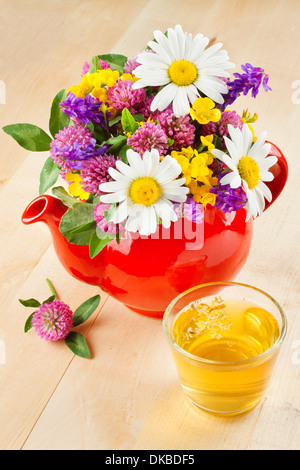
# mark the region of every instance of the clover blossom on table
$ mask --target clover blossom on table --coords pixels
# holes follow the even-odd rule
[[[80,332],[72,330],[86,321],[91,316],[98,306],[100,301],[100,295],[98,294],[86,300],[73,311],[65,302],[59,300],[52,284],[49,279],[45,279],[53,295],[41,303],[37,299],[31,298],[26,300],[18,299],[23,306],[36,309],[26,320],[24,328],[24,332],[26,333],[33,328],[41,339],[51,342],[55,342],[60,340],[64,340],[65,344],[70,348],[73,353],[83,358],[91,358],[89,348],[83,335]]]
[[[69,306],[60,300],[55,299],[53,302],[42,304],[35,312],[32,318],[32,324],[38,335],[43,339],[50,341],[56,341],[60,339],[64,339],[69,333],[73,326],[73,313]]]

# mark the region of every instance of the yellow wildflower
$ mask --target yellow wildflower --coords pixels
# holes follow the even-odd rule
[[[207,147],[209,151],[215,148],[214,144],[212,143],[214,138],[214,136],[212,133],[211,135],[203,136],[200,137],[203,147]]]
[[[107,99],[105,86],[110,87],[114,86],[116,82],[119,78],[119,72],[108,68],[109,69],[99,70],[93,73],[83,75],[80,84],[72,86],[68,89],[68,92],[71,91],[78,97],[82,97],[83,98],[87,95],[91,93],[95,98],[98,98],[102,101],[106,103]]]
[[[206,209],[207,204],[214,206],[216,201],[216,194],[210,193],[210,191],[209,191],[213,186],[210,184],[203,184],[201,185],[194,180],[191,180],[190,184],[188,185],[189,191],[189,193],[193,195],[193,200],[194,198],[195,202],[203,204]]]
[[[190,114],[193,119],[198,121],[201,124],[206,124],[210,122],[218,122],[221,116],[221,111],[215,108],[215,104],[214,101],[207,97],[203,98],[199,98],[195,100],[190,110]]]
[[[208,167],[213,161],[213,157],[210,152],[199,152],[191,147],[183,148],[180,151],[172,151],[171,156],[176,159],[182,169],[182,177],[186,178],[185,184],[189,189],[189,194],[192,194],[195,201],[204,205],[205,208],[207,204],[215,205],[216,199],[216,195],[209,192],[210,188],[216,186],[218,181],[217,178],[212,176],[214,172]],[[207,142],[210,143],[210,138]]]
[[[180,165],[182,169],[182,175],[186,180],[185,185],[188,186],[192,180],[198,181],[204,184],[210,184],[210,179],[212,175],[212,170],[207,167],[213,162],[213,158],[211,154],[206,152],[198,153],[196,149],[193,149],[190,147],[187,148],[184,148],[180,151],[172,151],[171,156],[177,160]]]
[[[74,174],[70,172],[67,173],[65,173],[65,178],[67,182],[71,183],[68,188],[70,195],[77,197],[84,201],[88,199],[90,195],[91,194],[83,190],[82,185],[82,179],[79,174]]]
[[[133,82],[134,82],[140,79],[138,79],[138,78],[133,75],[129,73],[123,73],[120,78],[122,81],[126,80],[124,81],[129,81],[129,80]]]

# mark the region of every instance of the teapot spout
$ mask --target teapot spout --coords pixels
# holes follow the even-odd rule
[[[58,199],[48,195],[43,195],[38,197],[31,201],[24,211],[21,218],[22,222],[26,225],[32,224],[38,222],[43,222],[49,225],[58,225],[62,216],[66,211],[67,207]]]

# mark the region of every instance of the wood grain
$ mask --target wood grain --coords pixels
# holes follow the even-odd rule
[[[0,285],[1,290],[0,339],[6,346],[5,364],[0,364],[0,448],[5,450],[18,449],[107,449],[299,449],[300,405],[299,385],[300,357],[298,353],[300,334],[299,244],[300,220],[299,151],[300,105],[293,98],[293,83],[300,78],[300,5],[298,0],[184,0],[114,0],[110,1],[54,0],[0,0],[0,79],[6,84],[6,104],[0,104],[0,125],[29,121],[47,130],[51,100],[59,90],[79,81],[82,63],[98,53],[116,52],[132,56],[144,48],[154,29],[164,30],[178,23],[194,34],[201,32],[217,42],[222,41],[237,69],[245,62],[264,67],[269,74],[272,93],[261,92],[256,100],[241,97],[238,112],[245,108],[258,113],[257,132],[268,129],[268,137],[282,149],[289,163],[290,173],[288,183],[281,196],[255,223],[254,238],[249,259],[237,279],[258,286],[273,295],[283,307],[288,319],[288,333],[270,386],[264,399],[253,411],[238,418],[220,419],[198,411],[185,400],[163,333],[161,321],[134,314],[102,292],[100,307],[80,330],[86,336],[93,358],[87,360],[74,356],[64,343],[44,343],[31,330],[24,335],[23,326],[30,311],[18,303],[19,298],[35,297],[43,299],[49,294],[45,278],[52,279],[61,299],[75,307],[100,290],[71,278],[60,265],[53,250],[50,235],[43,224],[24,227],[19,219],[25,207],[38,192],[38,177],[47,154],[29,154],[2,132],[0,136],[1,258]]]

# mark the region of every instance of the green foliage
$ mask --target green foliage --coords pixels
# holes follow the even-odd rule
[[[104,234],[107,235],[103,238],[99,238],[97,234],[98,230],[96,230],[92,235],[90,239],[89,246],[89,252],[90,258],[93,258],[115,237],[110,235],[111,234]]]
[[[52,192],[54,196],[55,196],[61,200],[65,206],[69,207],[73,207],[73,205],[77,203],[80,204],[85,204],[85,203],[73,197],[66,191],[64,187],[60,186],[52,188]]]
[[[122,112],[121,122],[123,127],[124,132],[127,133],[133,134],[138,128],[139,126],[132,114],[129,112],[127,108],[124,108]]]
[[[81,333],[73,331],[71,331],[67,337],[65,339],[65,343],[74,354],[80,357],[85,358],[89,358],[91,357],[90,353],[89,348],[84,337]]]
[[[100,301],[100,295],[97,295],[90,298],[81,304],[74,312],[74,317],[73,326],[76,327],[85,322],[94,312],[99,305]]]
[[[94,205],[86,203],[76,202],[70,207],[62,217],[60,223],[59,228],[61,232],[70,243],[80,245],[89,245],[90,239],[96,228],[96,223],[94,219]]]
[[[48,157],[45,162],[40,174],[40,178],[39,193],[40,195],[43,194],[56,183],[57,180],[60,172],[60,170],[58,166],[54,161],[52,157]]]
[[[124,70],[124,66],[128,59],[126,56],[119,54],[106,54],[102,55],[98,55],[98,63],[100,59],[107,62],[112,70],[117,70],[121,72],[125,71]]]
[[[60,103],[66,99],[66,90],[60,90],[55,97],[52,102],[51,111],[50,110],[49,128],[50,132],[54,139],[56,134],[66,126],[68,126],[70,122],[70,118],[60,107]]]
[[[14,138],[19,145],[27,150],[32,151],[49,151],[50,149],[51,137],[47,133],[37,126],[31,124],[25,123],[19,123],[15,124],[9,125],[3,127],[3,131],[9,135]]]

